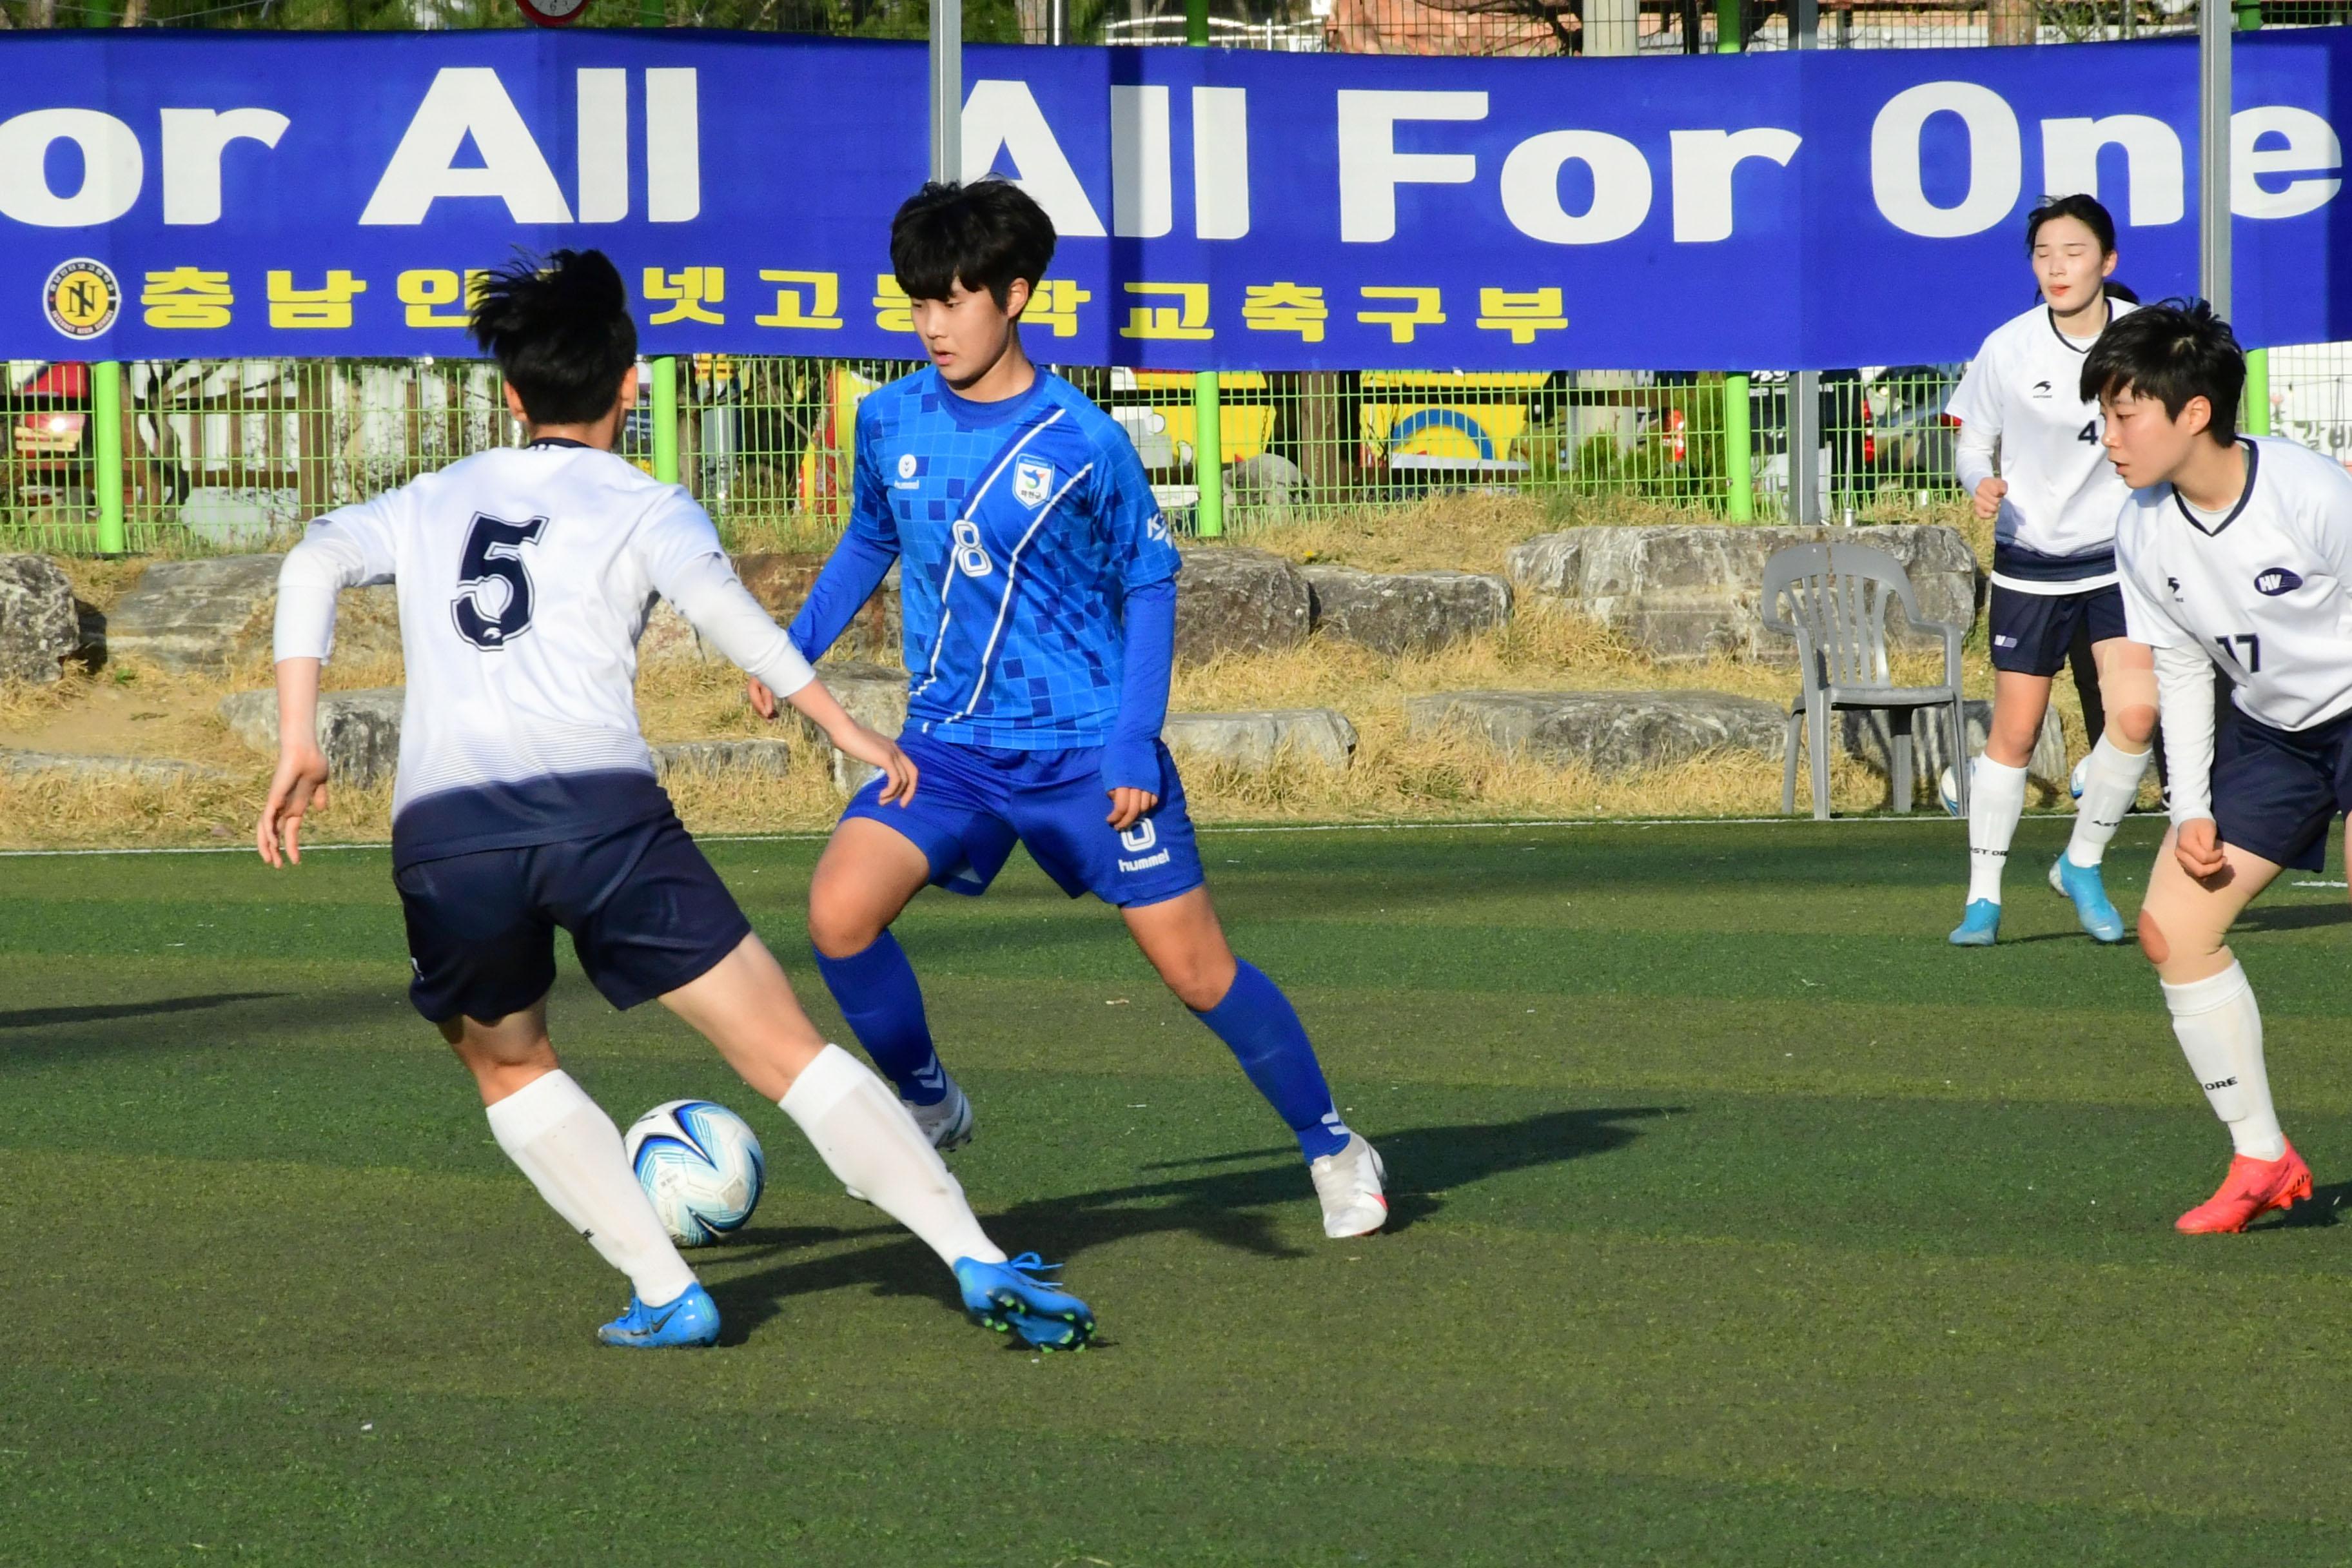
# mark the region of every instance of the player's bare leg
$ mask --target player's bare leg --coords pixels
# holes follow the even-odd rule
[[[2201,818],[2168,836],[2158,857],[2138,921],[2139,943],[2159,974],[2178,1039],[2212,1108],[2231,1133],[2234,1154],[2228,1174],[2212,1198],[2179,1217],[2177,1228],[2190,1234],[2239,1231],[2261,1214],[2310,1196],[2311,1173],[2282,1131],[2272,1101],[2263,1052],[2261,1018],[2254,996],[2225,936],[2248,903],[2277,876],[2279,866],[2232,846],[2215,843],[2212,822]]]
[[[2049,871],[2052,889],[2070,899],[2085,931],[2105,943],[2125,941],[2126,925],[2105,891],[2100,868],[2105,848],[2136,801],[2142,780],[2151,762],[2150,745],[2157,721],[2157,689],[2153,650],[2125,637],[2101,639],[2093,648],[2105,718],[2105,729],[2085,762],[2083,790],[2069,846]]]
[[[969,1141],[975,1125],[970,1100],[938,1060],[919,983],[889,926],[930,879],[925,853],[900,832],[867,817],[848,817],[837,826],[812,879],[808,929],[821,974],[860,1043],[937,1148],[951,1150]]]
[[[1954,946],[1988,946],[1996,942],[2000,910],[2002,874],[2024,803],[2028,776],[2027,763],[2038,740],[2050,699],[2052,678],[2008,670],[1996,670],[1993,705],[1985,748],[1972,765],[1969,795],[1969,883],[1963,922],[1948,937]]]
[[[719,1334],[718,1312],[675,1247],[627,1163],[620,1132],[610,1118],[561,1068],[547,1032],[544,996],[529,1007],[493,1020],[455,1017],[436,1026],[477,1080],[495,1139],[556,1213],[631,1281],[635,1294],[627,1312],[598,1331],[604,1342],[635,1348],[709,1345]]]
[[[1158,903],[1124,908],[1121,912],[1139,947],[1176,996],[1232,1049],[1250,1079],[1298,1138],[1323,1209],[1326,1233],[1334,1239],[1368,1234],[1386,1223],[1385,1169],[1370,1143],[1342,1122],[1306,1032],[1288,999],[1270,979],[1233,954],[1205,886]]]

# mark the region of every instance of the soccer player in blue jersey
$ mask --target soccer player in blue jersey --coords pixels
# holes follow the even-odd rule
[[[1081,1347],[1094,1328],[1084,1303],[1038,1277],[1034,1257],[1009,1259],[984,1232],[938,1152],[887,1086],[812,1026],[782,971],[675,815],[639,731],[633,698],[637,641],[656,595],[670,602],[714,647],[771,685],[847,752],[886,769],[887,799],[915,789],[918,776],[896,746],[850,720],[738,579],[708,516],[681,487],[657,483],[612,451],[635,389],[636,336],[621,276],[601,252],[562,252],[491,275],[472,305],[474,335],[496,356],[528,445],[483,452],[313,522],[280,569],[275,636],[281,758],[255,834],[270,865],[299,861],[301,818],[324,799],[329,768],[317,739],[318,693],[341,588],[396,581],[407,685],[393,814],[392,858],[414,972],[410,998],[474,1074],[495,1140],[542,1195],[635,1289],[628,1310],[598,1331],[604,1343],[629,1348],[700,1347],[717,1340],[719,1316],[636,1183],[613,1121],[561,1067],[546,1027],[556,927],[567,930],[590,983],[620,1009],[656,998],[710,1039],[750,1084],[797,1123],[833,1173],[934,1247],[975,1319],[1045,1349]]]
[[[857,413],[853,517],[790,633],[812,661],[831,647],[899,561],[910,709],[900,743],[922,779],[913,799],[888,805],[881,780],[852,800],[814,875],[809,924],[820,971],[858,1038],[940,1148],[954,1148],[972,1133],[971,1103],[938,1059],[916,975],[889,926],[925,885],[982,894],[1018,841],[1070,897],[1089,892],[1119,909],[1137,943],[1174,994],[1224,1043],[1300,1142],[1331,1238],[1367,1235],[1385,1223],[1384,1171],[1373,1147],[1342,1122],[1298,1015],[1276,984],[1231,952],[1208,894],[1181,778],[1160,736],[1169,699],[1180,559],[1132,446],[1119,426],[1064,380],[1031,363],[1017,324],[1055,248],[1051,220],[1015,184],[927,184],[894,218],[891,259],[932,365],[871,393]],[[754,681],[752,702],[771,713],[773,700]]]

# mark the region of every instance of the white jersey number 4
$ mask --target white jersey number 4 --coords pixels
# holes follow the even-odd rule
[[[539,540],[548,523],[544,516],[517,523],[477,513],[460,563],[459,593],[453,603],[453,615],[458,634],[479,649],[497,651],[529,629],[534,608],[532,582],[520,553],[521,545]],[[478,592],[494,579],[506,584],[506,594],[494,614],[487,613]]]

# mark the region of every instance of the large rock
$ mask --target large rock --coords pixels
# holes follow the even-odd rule
[[[77,653],[83,640],[70,582],[54,562],[34,554],[0,554],[0,682],[50,684],[61,679],[61,660]]]
[[[1181,762],[1229,767],[1245,773],[1264,773],[1285,755],[1326,768],[1349,767],[1357,742],[1357,731],[1346,717],[1330,708],[1168,715],[1163,730],[1164,742]]]
[[[1866,544],[1891,552],[1905,565],[1926,619],[1968,626],[1974,620],[1978,575],[1975,558],[1958,531],[1940,525],[1902,524],[1861,529],[1677,524],[1580,528],[1542,535],[1514,547],[1507,555],[1507,574],[1520,592],[1558,602],[1619,631],[1656,659],[1688,660],[1717,656],[1794,662],[1794,639],[1764,627],[1759,609],[1765,562],[1788,545],[1827,541]],[[1906,632],[1898,608],[1893,618],[1897,644],[1909,647],[1941,647],[1939,635]]]
[[[1249,516],[1266,522],[1281,520],[1307,500],[1309,486],[1306,475],[1298,466],[1284,457],[1268,451],[1234,463],[1224,469],[1224,496],[1227,506],[1236,516]]]
[[[228,781],[235,776],[226,770],[205,764],[169,759],[103,754],[62,753],[0,748],[0,774],[19,778],[57,778],[78,782],[160,784],[163,784]]]
[[[831,657],[846,661],[903,667],[903,626],[898,569],[895,564],[833,649]],[[805,602],[826,556],[803,552],[755,552],[734,558],[738,574],[756,598],[780,621],[789,624]]]
[[[396,769],[404,692],[403,688],[388,688],[323,693],[319,700],[318,734],[334,781],[362,788],[393,775]],[[253,750],[275,753],[279,744],[277,700],[274,689],[236,692],[221,700],[216,712],[234,735]]]
[[[1626,773],[1675,763],[1721,748],[1748,751],[1777,761],[1782,753],[1786,711],[1769,701],[1707,690],[1580,692],[1462,691],[1412,698],[1405,704],[1408,732],[1420,736],[1455,728],[1481,736],[1500,749],[1554,764],[1580,764],[1602,774]]]
[[[677,772],[712,775],[744,773],[774,778],[788,773],[793,748],[788,742],[778,740],[714,740],[667,743],[650,748],[657,775],[665,780]]]
[[[853,719],[887,737],[896,738],[905,725],[908,709],[908,679],[904,672],[881,666],[852,662],[821,667],[819,678]],[[832,770],[835,787],[844,795],[854,794],[880,771],[835,750],[832,754]],[[821,742],[825,738],[813,722],[801,718],[802,730],[810,739]]]
[[[1311,626],[1311,600],[1307,580],[1294,565],[1277,556],[1255,549],[1219,545],[1187,549],[1178,584],[1176,656],[1183,663],[1199,665],[1223,652],[1278,652],[1304,643]]]
[[[1391,655],[1433,652],[1460,638],[1505,625],[1510,616],[1511,585],[1501,577],[1453,571],[1378,574],[1339,565],[1308,565],[1299,569],[1310,590],[1311,628]]]
[[[134,586],[119,600],[107,616],[107,647],[109,659],[137,658],[176,673],[222,673],[244,658],[273,600],[281,554],[257,553],[150,564]]]

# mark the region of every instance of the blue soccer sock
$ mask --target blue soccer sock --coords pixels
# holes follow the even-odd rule
[[[1194,1014],[1231,1048],[1253,1085],[1293,1130],[1308,1160],[1337,1152],[1346,1146],[1350,1132],[1340,1120],[1308,1037],[1291,1003],[1271,980],[1245,961],[1240,961],[1233,985],[1214,1008]]]
[[[902,1100],[916,1105],[934,1105],[945,1097],[947,1078],[936,1057],[919,981],[894,934],[886,929],[868,947],[844,959],[815,953],[819,972],[859,1042],[871,1058],[877,1070],[893,1083]]]

